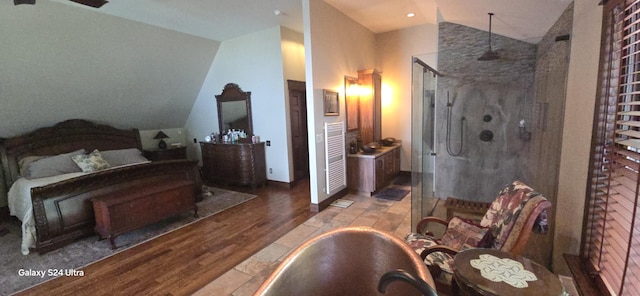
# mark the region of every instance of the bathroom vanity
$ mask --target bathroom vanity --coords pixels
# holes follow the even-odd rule
[[[347,154],[347,185],[350,190],[365,194],[372,195],[389,184],[400,171],[400,158],[401,144],[395,144],[391,146],[382,146],[373,153],[369,153],[359,152],[355,154]]]

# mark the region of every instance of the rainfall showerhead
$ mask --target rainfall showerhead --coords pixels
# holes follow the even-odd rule
[[[489,17],[489,32],[488,47],[488,51],[478,58],[477,60],[482,61],[487,61],[496,60],[500,58],[499,54],[496,52],[492,50],[491,43],[492,27],[491,29],[492,20],[492,16],[495,14],[490,12],[488,13]]]

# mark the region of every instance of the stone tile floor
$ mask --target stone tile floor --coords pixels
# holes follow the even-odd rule
[[[349,194],[341,198],[355,202],[346,208],[330,206],[268,246],[198,291],[194,295],[232,295],[237,296],[252,295],[284,258],[299,245],[311,238],[336,228],[351,226],[367,226],[394,234],[402,239],[411,229],[411,198],[409,194],[400,201],[392,201],[361,195]]]

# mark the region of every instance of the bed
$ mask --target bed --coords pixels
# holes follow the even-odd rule
[[[0,138],[0,159],[2,166],[1,176],[4,180],[3,186],[7,192],[8,203],[10,214],[21,220],[23,230],[22,253],[26,255],[33,249],[42,254],[70,243],[82,237],[94,234],[95,221],[91,198],[132,188],[136,191],[144,192],[159,184],[188,181],[194,184],[194,198],[199,202],[202,198],[202,188],[197,161],[185,160],[147,161],[142,155],[138,129],[125,130],[80,119],[71,119],[49,127],[41,128],[29,133],[11,138]],[[86,168],[102,162],[96,160],[104,160],[107,164],[98,169]]]

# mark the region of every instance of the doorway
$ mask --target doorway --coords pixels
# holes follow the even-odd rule
[[[289,98],[289,104],[291,131],[291,141],[293,164],[294,178],[293,182],[309,177],[309,153],[308,142],[306,88],[305,82],[301,81],[287,80],[288,84]]]

